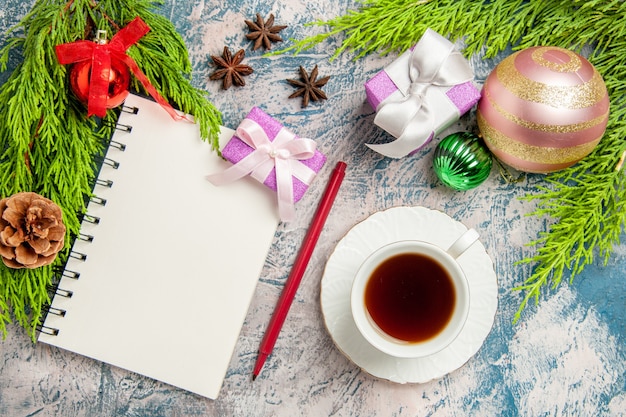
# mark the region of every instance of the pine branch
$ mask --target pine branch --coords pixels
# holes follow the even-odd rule
[[[107,136],[111,130],[96,131],[94,122],[85,118],[84,111],[78,111],[70,101],[69,90],[66,84],[65,69],[57,64],[53,49],[57,43],[63,43],[68,33],[58,28],[62,14],[48,4],[37,5],[24,20],[30,27],[22,43],[24,61],[11,75],[0,91],[0,119],[4,121],[0,127],[1,149],[5,150],[0,161],[1,182],[0,195],[8,196],[20,191],[33,190],[55,201],[64,210],[64,219],[70,236],[78,234],[79,216],[85,209],[85,197],[91,190],[89,185],[94,175],[94,166],[92,158],[102,150],[102,135]],[[6,334],[5,324],[11,321],[10,312],[12,311],[18,323],[28,329],[32,337],[43,307],[49,300],[47,290],[52,281],[52,269],[64,261],[61,255],[53,265],[35,270],[12,270],[0,264],[0,285],[4,297],[1,314],[0,329]],[[81,30],[77,22],[68,22],[77,26]],[[67,247],[71,239],[66,239]]]
[[[391,52],[403,52],[415,44],[428,27],[443,35],[455,40],[462,36],[466,36],[469,54],[480,51],[488,40],[492,50],[502,50],[512,41],[519,38],[528,20],[550,7],[539,2],[507,1],[493,1],[485,4],[470,0],[441,0],[435,1],[395,0],[363,0],[360,10],[349,10],[346,14],[327,21],[317,20],[310,25],[328,27],[329,31],[297,41],[285,49],[274,52],[275,54],[289,52],[298,53],[311,48],[327,39],[342,34],[346,35],[330,59],[334,59],[346,50],[356,54],[355,60],[371,53],[387,54]],[[520,7],[521,3],[527,3],[524,10]],[[501,25],[508,21],[512,26]]]
[[[40,0],[35,3],[29,14],[8,33],[12,36],[0,52],[0,68],[6,70],[10,52],[15,49],[22,50],[23,60],[0,89],[0,196],[5,197],[21,191],[34,191],[56,202],[63,210],[67,233],[64,250],[52,265],[34,270],[13,270],[0,263],[0,333],[6,336],[6,326],[13,318],[26,329],[34,340],[43,309],[49,301],[48,288],[57,278],[53,272],[65,264],[73,238],[79,233],[81,216],[84,212],[101,159],[117,118],[116,110],[109,110],[102,120],[87,118],[85,105],[76,100],[70,90],[66,66],[59,65],[55,52],[55,45],[91,38],[95,29],[104,29],[110,36],[139,15],[152,30],[128,51],[164,98],[183,111],[193,114],[200,127],[201,136],[217,150],[220,114],[210,102],[206,93],[192,86],[189,78],[191,67],[184,42],[167,19],[153,12],[157,2],[142,0],[117,1],[113,0]]]
[[[328,21],[316,21],[311,25],[325,27],[328,31],[301,40],[276,53],[292,52],[296,54],[334,37],[344,36],[330,60],[345,52],[352,52],[357,59],[371,53],[403,52],[415,44],[428,27],[454,41],[463,39],[465,56],[479,55],[492,58],[510,46],[515,50],[542,45],[560,46],[580,52],[587,46],[593,47],[589,59],[604,78],[611,102],[609,121],[604,137],[593,153],[574,166],[546,176],[546,186],[539,187],[536,194],[527,195],[524,199],[539,201],[538,209],[530,215],[548,217],[554,222],[550,229],[528,245],[538,247],[536,254],[517,263],[536,265],[532,275],[521,285],[514,289],[526,293],[513,321],[518,320],[530,300],[537,302],[545,285],[554,288],[560,284],[565,273],[569,270],[571,282],[599,253],[606,263],[626,224],[626,176],[620,161],[626,151],[626,56],[626,26],[622,23],[626,15],[626,2],[599,0],[550,1],[498,0],[483,2],[468,0],[362,0],[360,8]]]
[[[623,116],[624,112],[617,111],[611,114],[609,123],[612,127],[591,155],[573,167],[550,175],[547,180],[549,187],[542,187],[537,194],[525,196],[526,201],[536,200],[539,204],[537,209],[529,215],[546,217],[560,220],[529,245],[539,247],[536,254],[522,260],[516,264],[536,264],[536,268],[524,284],[513,289],[524,292],[524,298],[514,318],[516,322],[529,301],[533,299],[538,302],[543,287],[550,286],[554,289],[559,285],[566,270],[570,271],[569,283],[589,264],[593,262],[596,254],[602,257],[605,264],[609,261],[614,245],[620,243],[620,236],[626,221],[626,176],[620,162],[626,149],[624,134],[626,130],[626,122]],[[615,120],[621,115],[621,120]]]
[[[554,290],[561,282],[566,269],[570,271],[569,283],[592,261],[597,252],[607,264],[614,245],[620,243],[620,236],[626,222],[626,177],[623,166],[618,165],[626,149],[626,87],[623,82],[626,72],[626,45],[623,25],[615,24],[626,15],[626,4],[598,2],[583,3],[573,19],[564,19],[563,27],[551,32],[546,29],[536,36],[547,37],[547,44],[592,43],[596,46],[589,59],[603,76],[611,99],[610,115],[606,133],[592,154],[572,167],[549,175],[547,181],[553,187],[541,189],[539,194],[526,196],[526,200],[539,200],[539,208],[531,214],[559,220],[551,229],[530,245],[539,247],[536,254],[519,262],[536,264],[534,271],[524,284],[514,289],[524,291],[524,298],[514,318],[516,323],[529,300],[533,299],[538,302],[543,287],[551,286]],[[519,48],[530,46],[528,36]],[[581,27],[580,22],[588,22],[589,26]]]

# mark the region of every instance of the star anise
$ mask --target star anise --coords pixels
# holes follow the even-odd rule
[[[316,64],[310,75],[307,72],[301,65],[299,69],[301,77],[301,80],[286,79],[290,84],[300,88],[288,97],[291,98],[302,96],[302,107],[307,107],[310,100],[316,101],[327,98],[326,94],[320,89],[326,84],[330,78],[330,75],[317,80],[318,72],[318,68]]]
[[[223,79],[223,89],[226,90],[233,84],[240,86],[245,86],[245,81],[242,77],[250,74],[254,71],[250,66],[241,64],[245,56],[245,53],[243,49],[240,50],[233,56],[230,51],[225,45],[222,57],[211,55],[211,58],[215,64],[221,68],[210,75],[210,79],[213,80]]]
[[[280,25],[274,26],[274,15],[270,14],[268,18],[265,22],[259,13],[256,13],[256,22],[245,20],[245,22],[251,32],[245,36],[254,42],[253,50],[258,49],[262,44],[266,50],[271,49],[271,42],[281,42],[283,39],[277,34],[288,26]]]

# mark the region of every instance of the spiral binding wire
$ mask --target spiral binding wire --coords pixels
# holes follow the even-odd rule
[[[57,286],[49,286],[48,288],[49,292],[51,292],[53,296],[60,296],[70,298],[73,296],[73,292],[65,289],[59,288],[57,283]],[[56,315],[60,317],[64,317],[66,313],[66,310],[57,308],[52,306],[49,304],[42,308],[45,317],[46,317],[50,314]],[[49,326],[46,326],[42,323],[37,326],[37,330],[42,333],[53,336],[59,335],[60,330]],[[75,280],[79,275],[77,273]],[[44,318],[43,322],[45,322],[45,318]]]
[[[113,168],[114,169],[118,169],[119,165],[119,162],[113,160],[105,157],[103,161],[103,163]]]
[[[123,151],[126,149],[126,145],[122,143],[115,141],[111,140],[109,144],[110,147],[113,147],[121,151]]]
[[[87,255],[86,254],[74,251],[71,251],[69,256],[72,258],[82,261],[84,261],[87,259]]]
[[[109,188],[112,187],[113,183],[113,181],[109,180],[96,179],[96,185],[97,185]]]
[[[44,325],[41,325],[37,327],[37,330],[41,333],[43,333],[51,336],[55,336],[59,334],[60,330],[55,328],[48,327]]]
[[[132,130],[132,126],[120,124],[119,124],[114,127],[118,130],[129,132],[133,131]]]
[[[83,221],[86,221],[93,224],[99,224],[100,220],[100,218],[99,217],[87,214],[86,213],[83,217]]]
[[[64,317],[67,311],[63,309],[55,308],[57,307],[48,306],[45,308],[46,314],[53,314],[62,317]]]
[[[76,279],[80,279],[80,272],[68,270],[65,266],[59,268],[54,271],[57,278],[54,280],[57,284],[49,285],[48,290],[51,300],[58,296],[68,298],[73,297],[73,292],[59,287],[62,278]],[[60,331],[58,328],[49,327],[44,325],[46,317],[51,314],[61,317],[65,316],[66,310],[54,307],[49,303],[42,308],[43,316],[42,323],[37,326],[37,330],[41,333],[52,336],[58,335]],[[100,161],[101,165],[106,165],[114,169],[118,169],[120,164],[109,158],[105,157]],[[82,221],[91,223],[97,225],[100,221],[99,217],[85,213],[82,217]],[[93,185],[109,188],[113,187],[113,181],[97,178]],[[87,254],[71,250],[68,257],[82,261],[87,260]],[[107,204],[107,200],[92,194],[88,200],[92,203],[103,206]],[[120,151],[125,151],[127,145],[110,139],[108,146],[119,150]],[[94,240],[94,236],[84,233],[80,233],[74,238],[89,243]],[[134,114],[138,114],[138,108],[134,107],[122,106],[121,111],[127,113]],[[132,126],[124,125],[119,123],[114,126],[118,130],[128,132],[132,132]]]
[[[121,108],[121,111],[131,114],[137,114],[140,108],[133,106],[132,107],[123,105]]]
[[[91,242],[94,240],[94,237],[95,236],[82,233],[78,233],[80,234],[76,237],[82,241]]]
[[[133,106],[133,107],[123,105],[120,111],[125,113],[132,114],[137,114],[139,109],[138,108]],[[132,126],[119,123],[118,123],[113,126],[113,127],[118,130],[127,132],[131,132],[132,130]],[[125,147],[125,145],[121,144],[122,147]],[[113,146],[116,147],[118,146]]]
[[[94,203],[102,206],[106,205],[107,200],[105,199],[94,195],[90,197],[90,201]]]
[[[66,269],[63,269],[61,273],[62,276],[65,277],[75,279],[79,279],[80,275],[80,273],[75,271],[71,271]]]

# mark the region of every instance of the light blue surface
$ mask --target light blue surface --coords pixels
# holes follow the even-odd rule
[[[42,345],[33,346],[21,329],[12,326],[8,338],[0,343],[0,416],[294,416],[299,415],[372,416],[455,416],[482,415],[579,416],[626,415],[626,246],[617,246],[608,266],[593,264],[572,282],[544,292],[539,305],[528,307],[517,325],[511,323],[522,296],[510,289],[522,283],[531,272],[529,266],[513,266],[516,261],[533,254],[533,248],[524,246],[548,226],[548,220],[525,216],[534,208],[518,199],[544,181],[541,175],[532,175],[519,184],[503,182],[495,169],[486,183],[469,192],[456,192],[443,187],[431,169],[432,146],[414,157],[397,160],[387,159],[365,148],[364,143],[389,140],[388,136],[373,124],[373,110],[366,104],[363,83],[394,58],[370,56],[354,62],[348,53],[330,62],[336,38],[296,56],[262,57],[262,50],[252,51],[243,20],[275,13],[277,23],[290,25],[280,34],[285,38],[302,38],[319,30],[302,24],[317,19],[328,19],[345,12],[350,4],[339,0],[309,0],[306,4],[290,1],[263,2],[256,0],[168,0],[159,11],[172,20],[186,41],[194,64],[193,84],[209,91],[227,126],[235,128],[252,106],[258,105],[300,136],[314,138],[329,162],[297,207],[297,221],[279,227],[219,398],[213,402],[123,370]],[[465,366],[442,379],[419,385],[400,385],[370,377],[342,355],[323,326],[318,294],[324,265],[333,248],[352,226],[376,211],[400,205],[419,205],[443,211],[477,231],[494,262],[499,281],[499,304],[494,326],[479,352]],[[258,345],[334,163],[344,159],[348,164],[347,176],[273,353],[257,381],[251,383],[250,376]],[[247,87],[222,90],[219,83],[210,81],[210,55],[221,54],[223,46],[246,49],[246,63],[256,71],[246,78]],[[309,70],[317,63],[321,76],[332,75],[325,89],[329,100],[300,109],[300,100],[286,99],[294,90],[283,80],[297,77],[300,64]],[[4,32],[27,12],[32,2],[1,0],[0,5],[0,29]],[[471,60],[479,83],[484,80],[497,61]],[[448,133],[474,125],[472,113],[449,129]],[[15,53],[10,62],[14,67],[21,57]],[[0,82],[5,82],[7,74],[0,74]]]

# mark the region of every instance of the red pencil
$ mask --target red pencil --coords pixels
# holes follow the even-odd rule
[[[259,354],[253,372],[253,381],[258,376],[267,358],[271,353],[278,337],[302,278],[337,194],[342,181],[345,175],[346,163],[339,161],[336,165],[315,213],[297,257],[279,299],[259,349]]]

